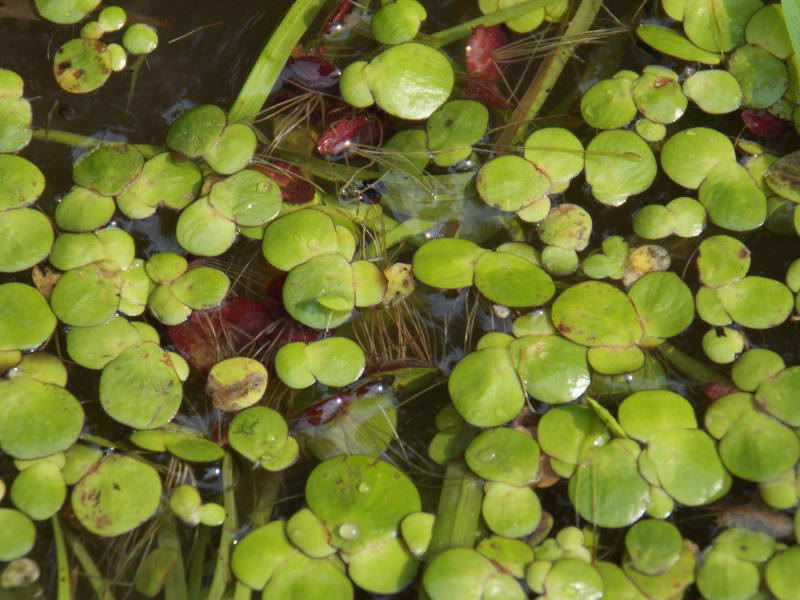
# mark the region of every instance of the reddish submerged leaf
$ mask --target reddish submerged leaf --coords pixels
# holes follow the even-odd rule
[[[502,79],[502,72],[494,57],[494,52],[508,43],[507,38],[501,26],[497,25],[489,27],[479,25],[473,30],[466,47],[466,65],[469,75],[492,81],[496,81]]]
[[[286,79],[304,88],[315,90],[321,90],[328,89],[337,85],[341,73],[339,69],[327,60],[319,56],[306,55],[298,57],[290,58],[285,69]]]
[[[387,136],[388,123],[376,115],[372,114],[360,114],[348,119],[340,119],[334,122],[322,133],[317,142],[317,151],[322,155],[328,157],[337,157],[350,153],[352,144],[369,145],[374,145]]]
[[[313,186],[302,178],[302,170],[297,166],[281,160],[273,160],[270,165],[258,164],[248,167],[263,173],[275,181],[281,189],[283,201],[293,205],[309,203],[314,197],[315,191]]]
[[[468,76],[461,79],[461,82],[464,93],[469,97],[479,101],[490,107],[500,110],[509,109],[509,103],[500,91],[496,81]]]
[[[786,131],[792,126],[791,122],[781,119],[765,110],[744,109],[741,114],[742,119],[749,131],[758,136],[765,138],[774,138]]]

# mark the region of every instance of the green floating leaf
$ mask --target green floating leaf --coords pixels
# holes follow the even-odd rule
[[[557,297],[552,307],[552,318],[554,326],[565,337],[576,343],[590,347],[607,346],[627,347],[637,342],[642,336],[643,330],[632,302],[625,294],[610,284],[590,281],[574,285],[563,292]]]
[[[604,131],[592,139],[586,150],[585,171],[586,179],[592,189],[593,196],[601,203],[613,206],[620,206],[631,195],[640,193],[648,189],[655,178],[657,168],[654,156],[648,144],[635,133],[623,130]]]
[[[442,53],[425,45],[410,42],[395,46],[384,51],[362,68],[363,77],[377,104],[389,114],[403,119],[414,120],[426,119],[448,99],[454,84],[454,75],[450,63]],[[349,101],[343,73],[342,89],[344,100]],[[414,81],[414,86],[407,85],[408,81]]]
[[[664,144],[661,151],[661,165],[668,176],[679,185],[691,189],[697,189],[718,164],[725,162],[735,162],[736,157],[733,145],[726,136],[715,130],[703,127],[696,127],[681,131],[670,137]]]
[[[0,154],[0,210],[23,207],[33,204],[44,190],[45,184],[44,176],[38,167],[29,161],[21,157],[8,154]]]
[[[551,278],[542,269],[523,258],[507,252],[485,252],[479,256],[474,266],[475,272],[474,279],[475,285],[484,296],[493,302],[512,307],[523,307],[536,306],[546,303],[555,293],[555,286]]]
[[[524,388],[534,399],[551,404],[570,402],[580,397],[587,389],[591,381],[590,371],[587,362],[587,353],[584,347],[555,335],[528,335],[515,340],[509,344],[508,349]]]
[[[550,189],[550,183],[547,177],[543,174],[530,162],[520,157],[513,155],[506,155],[493,159],[482,166],[477,175],[475,184],[479,195],[486,204],[504,211],[515,212],[530,206],[547,195]]]
[[[404,517],[422,509],[419,493],[411,480],[395,467],[381,460],[361,455],[351,455],[332,458],[315,467],[307,479],[305,491],[307,505],[324,523],[331,535],[331,544],[347,552],[353,552],[390,537],[395,536]]]
[[[160,477],[154,468],[133,458],[116,454],[112,454],[103,459],[95,469],[85,475],[73,488],[71,496],[71,505],[76,517],[85,528],[94,534],[106,537],[113,537],[132,530],[153,516],[161,503],[162,487]]]
[[[252,359],[244,357],[236,357],[219,362],[210,369],[206,386],[206,392],[210,396],[215,407],[221,410],[228,411],[240,410],[254,404],[260,400],[266,390],[268,381],[268,374],[266,368],[260,363]]]
[[[16,510],[8,508],[0,508],[0,529],[5,533],[0,540],[0,561],[11,561],[25,556],[33,547],[36,536],[36,530],[34,525],[28,517]]]
[[[699,47],[712,52],[729,52],[743,43],[745,28],[749,19],[763,5],[760,0],[696,0],[688,0],[685,9],[683,23],[685,32],[688,38]]]
[[[168,354],[155,343],[145,342],[125,351],[105,366],[100,378],[100,400],[104,410],[115,420],[136,429],[155,429],[168,423],[176,414],[182,399],[182,385]]]
[[[491,348],[467,354],[454,368],[448,382],[448,388],[452,401],[459,413],[468,423],[480,427],[492,427],[501,425],[513,419],[523,407],[525,400],[525,394],[511,360],[507,349]]]
[[[76,441],[84,423],[84,412],[78,400],[69,392],[61,386],[41,383],[26,376],[0,381],[0,390],[2,390],[3,404],[0,414],[0,447],[8,454],[18,459],[32,459],[50,455],[67,449]]]
[[[85,39],[81,38],[68,41],[54,54],[53,70],[57,83],[67,92],[79,94],[91,92],[103,86],[112,73],[111,57],[105,44],[97,40]]]

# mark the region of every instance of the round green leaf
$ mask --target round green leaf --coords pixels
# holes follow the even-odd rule
[[[497,481],[519,486],[529,485],[535,480],[539,469],[539,446],[529,435],[517,430],[506,428],[494,428],[483,432],[473,439],[466,451],[465,456],[466,461],[471,470],[484,479],[491,481]]]
[[[591,126],[600,129],[615,129],[626,126],[636,115],[637,108],[633,98],[633,82],[624,78],[603,79],[592,86],[582,97],[580,107],[584,121]]]
[[[515,212],[531,205],[548,194],[550,190],[550,180],[530,162],[518,156],[512,155],[506,155],[492,159],[481,167],[476,178],[476,188],[482,200],[488,205],[503,211]]]
[[[646,336],[657,338],[668,338],[678,335],[690,325],[694,318],[694,300],[690,289],[674,272],[649,272],[636,281],[628,291],[628,295],[637,312]]]
[[[587,360],[587,353],[584,347],[554,335],[533,335],[519,338],[511,343],[508,349],[527,394],[542,402],[557,404],[573,401],[580,397],[587,389],[591,381]]]
[[[687,78],[683,85],[683,91],[687,97],[697,104],[700,109],[709,114],[725,114],[738,109],[741,105],[743,97],[741,87],[735,77],[725,70],[717,69],[699,70]]]
[[[650,500],[649,486],[639,473],[636,457],[622,440],[616,439],[603,446],[589,448],[583,456],[574,474],[569,481],[569,498],[579,515],[591,523],[603,527],[615,528],[624,527],[638,520],[645,511]]]
[[[453,70],[447,58],[440,52],[430,47],[417,43],[409,42],[392,47],[382,52],[363,68],[363,74],[377,104],[388,113],[399,118],[411,120],[419,120],[428,118],[449,98],[454,82]]]
[[[728,62],[728,70],[737,80],[741,86],[744,105],[750,108],[767,108],[779,100],[786,92],[789,82],[788,72],[785,63],[771,54],[766,50],[749,44],[745,44],[737,49],[731,56]],[[750,0],[756,2],[760,5],[760,0]]]
[[[315,467],[307,479],[305,491],[307,505],[325,524],[331,535],[331,544],[347,552],[354,552],[376,542],[396,535],[401,521],[405,516],[421,509],[420,495],[411,480],[395,467],[381,460],[361,455],[343,455],[327,460]]]
[[[779,325],[789,317],[793,304],[793,297],[790,290],[783,284],[775,280],[756,276],[747,276],[740,280],[718,289],[717,294],[719,301],[735,322],[745,327],[756,329],[765,329]]]
[[[106,196],[113,196],[121,192],[132,181],[137,177],[142,170],[144,163],[144,159],[141,153],[135,147],[125,144],[101,144],[81,156],[73,167],[73,178],[76,184]]]
[[[347,260],[338,254],[325,254],[312,258],[291,270],[285,281],[283,289],[283,301],[288,313],[303,324],[316,329],[331,329],[337,327],[349,319],[354,307],[354,289],[353,272]]]
[[[357,380],[363,372],[365,365],[365,357],[364,352],[356,342],[344,337],[332,337],[310,343],[305,349],[305,364],[314,377],[322,384],[333,387],[343,387]]]
[[[648,189],[654,180],[657,170],[655,159],[649,146],[643,139],[633,132],[620,130],[602,132],[592,139],[587,148],[585,171],[587,183],[591,186],[593,196],[603,204],[618,206],[625,202],[628,196],[640,193]]]
[[[484,487],[484,497],[482,507],[482,515],[490,530],[499,535],[512,538],[522,537],[531,534],[537,527],[541,519],[541,505],[538,497],[533,489],[529,487],[519,487],[499,482],[490,481]]]
[[[154,468],[135,459],[117,454],[113,454],[104,458],[95,469],[87,473],[73,489],[71,497],[71,505],[76,517],[85,528],[94,534],[105,537],[113,537],[130,531],[153,516],[161,503],[162,486],[159,475]]]
[[[302,209],[285,215],[273,221],[265,231],[262,248],[266,260],[278,269],[288,271],[316,256],[337,253],[339,242],[335,223],[332,218],[322,211],[314,209]]]
[[[3,241],[0,247],[0,272],[6,273],[23,271],[44,260],[49,253],[53,243],[54,236],[53,227],[50,221],[44,214],[37,210],[26,208],[18,208],[0,212],[0,237]]]
[[[155,429],[167,423],[176,415],[182,399],[182,386],[174,367],[166,352],[155,343],[145,342],[125,351],[105,366],[101,375],[99,397],[104,410],[115,420],[136,429]]]
[[[28,350],[36,348],[48,339],[54,331],[56,324],[56,318],[41,293],[31,286],[15,282],[11,282],[0,285],[0,350]]]
[[[215,211],[207,198],[200,198],[185,208],[179,216],[176,228],[176,235],[178,242],[187,252],[199,256],[218,256],[228,250],[236,239],[236,224]]]
[[[768,415],[754,411],[746,411],[729,427],[719,446],[719,453],[725,465],[731,473],[748,481],[761,482],[770,481],[794,466],[800,456],[800,443],[793,431]]]
[[[260,363],[252,359],[244,357],[236,357],[219,362],[210,369],[206,386],[206,392],[211,398],[216,408],[226,411],[236,411],[252,405],[259,401],[266,390],[268,381],[268,374],[266,368]]]
[[[27,555],[33,547],[36,536],[36,530],[34,525],[28,517],[16,510],[8,508],[0,508],[0,529],[5,533],[0,540],[0,561],[11,561]]]
[[[546,303],[555,293],[555,287],[551,278],[540,268],[529,261],[507,252],[487,252],[480,255],[475,265],[475,285],[484,296],[493,302],[512,307],[523,307],[536,306]]]
[[[576,284],[562,292],[556,299],[552,307],[551,318],[556,329],[565,337],[579,344],[590,347],[605,346],[616,346],[627,347],[635,343],[642,337],[643,331],[633,304],[625,294],[610,284],[590,281]]]
[[[45,186],[45,180],[44,176],[38,167],[29,161],[21,157],[9,154],[0,154],[0,210],[4,210],[26,206],[33,204],[43,191]]]
[[[70,40],[60,47],[54,56],[53,70],[57,83],[67,92],[79,94],[91,92],[103,86],[112,72],[110,55],[105,44],[97,40],[79,38]]]
[[[654,433],[650,436],[646,453],[655,466],[660,484],[672,498],[683,505],[692,506],[705,505],[723,496],[730,488],[730,476],[720,460],[715,443],[706,433],[700,430],[684,429],[666,429]]]
[[[8,454],[18,459],[31,459],[50,455],[65,450],[76,441],[84,423],[84,413],[80,404],[72,394],[62,387],[54,385],[41,383],[29,377],[19,377],[0,381],[3,402],[0,406],[0,447]]]
[[[210,202],[215,209],[241,226],[258,226],[263,225],[275,218],[280,211],[282,200],[280,188],[274,181],[262,173],[251,169],[245,169],[225,179],[214,184],[209,195]]]
[[[460,414],[468,423],[480,427],[492,427],[501,425],[513,419],[523,407],[525,400],[524,392],[507,349],[491,348],[471,353],[464,357],[453,370],[448,381],[448,389],[453,403]]]
[[[486,251],[472,241],[452,238],[440,238],[429,241],[416,251],[413,258],[413,272],[415,277],[424,284],[445,289],[456,289],[472,285],[475,269],[475,265],[480,255]]]
[[[664,144],[661,151],[661,166],[670,178],[681,186],[692,189],[697,189],[715,167],[720,163],[728,161],[735,161],[736,156],[733,145],[726,136],[712,129],[701,127],[696,127],[681,131],[670,137]]]

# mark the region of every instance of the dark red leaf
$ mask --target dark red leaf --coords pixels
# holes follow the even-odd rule
[[[388,122],[374,114],[361,114],[349,119],[340,119],[334,122],[322,133],[317,142],[317,150],[321,155],[329,157],[338,157],[350,153],[352,144],[371,145],[378,144],[381,139],[388,136]]]
[[[479,101],[490,107],[501,110],[509,109],[509,103],[499,90],[498,85],[496,81],[484,79],[477,77],[468,76],[463,78],[461,82],[464,93],[471,98]]]
[[[497,25],[489,27],[479,25],[473,30],[466,47],[466,65],[469,75],[492,81],[500,80],[502,76],[501,70],[495,59],[495,51],[507,44],[508,40],[501,26]]]
[[[709,400],[714,401],[723,396],[728,394],[740,392],[741,390],[732,385],[725,385],[717,383],[709,383],[704,390],[706,396]]]
[[[774,138],[786,131],[792,126],[791,122],[781,119],[765,110],[744,109],[741,114],[743,122],[749,131],[758,136],[765,138]]]
[[[292,204],[304,204],[311,201],[314,197],[315,191],[313,186],[302,178],[302,170],[295,165],[279,160],[273,160],[271,165],[256,164],[249,167],[263,173],[275,181],[281,189],[283,201]]]
[[[323,33],[328,34],[334,31],[335,28],[342,25],[345,19],[353,9],[355,5],[353,0],[340,0],[330,15],[323,28]]]

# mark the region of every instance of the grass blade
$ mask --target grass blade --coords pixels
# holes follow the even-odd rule
[[[784,17],[794,51],[800,57],[800,0],[781,0],[781,4],[783,8]]]
[[[327,0],[295,0],[263,49],[245,82],[229,113],[229,122],[252,121],[261,110],[292,51],[325,4]]]

